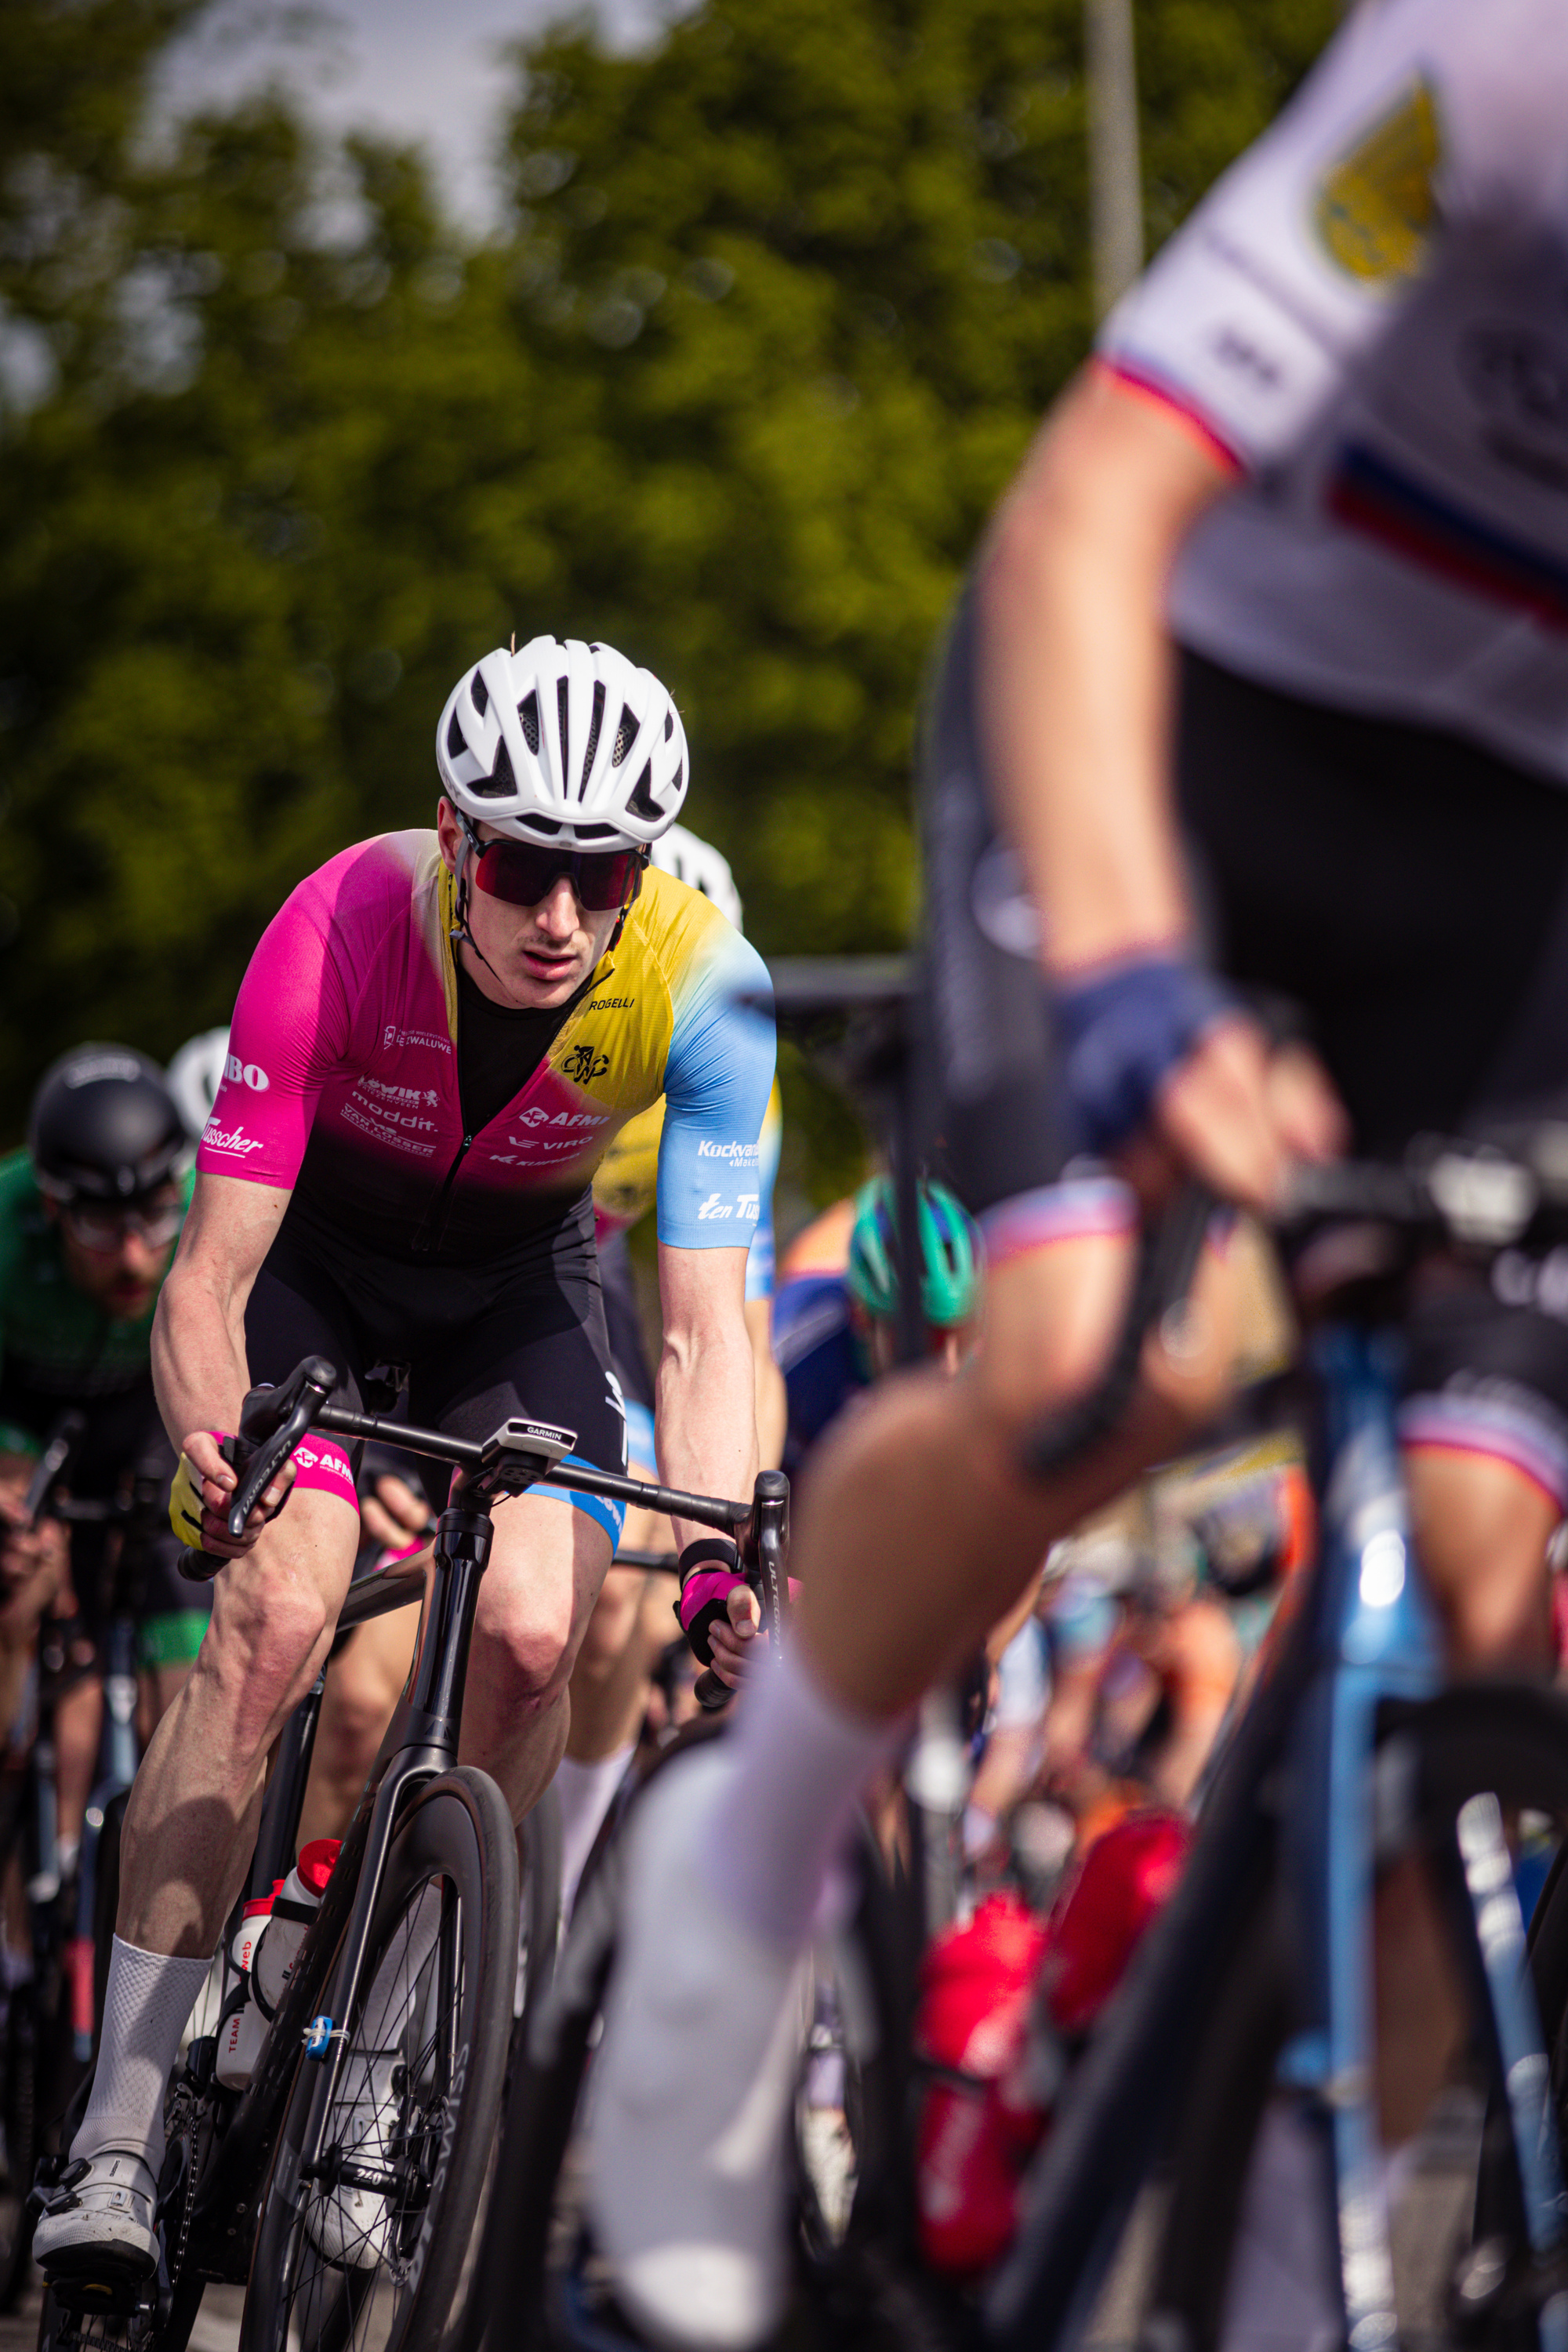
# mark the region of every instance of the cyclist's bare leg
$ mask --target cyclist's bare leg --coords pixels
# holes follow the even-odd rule
[[[317,1838],[343,1836],[355,1808],[409,1672],[419,1620],[419,1610],[410,1607],[388,1612],[360,1626],[331,1663],[328,1675],[300,1830],[300,1844]]]
[[[1416,1548],[1446,1622],[1450,1664],[1457,1673],[1520,1672],[1544,1675],[1553,1664],[1547,1546],[1562,1514],[1559,1504],[1535,1480],[1497,1456],[1425,1446],[1407,1448],[1405,1462]]]
[[[551,1781],[563,1750],[570,1719],[569,1676],[610,1561],[610,1539],[597,1521],[561,1500],[532,1494],[511,1497],[496,1507],[494,1548],[482,1582],[465,1696],[462,1756],[496,1778],[519,1821]]]
[[[226,1568],[216,1582],[211,1622],[188,1680],[159,1726],[137,1777],[125,1821],[118,1934],[142,1951],[195,1957],[212,1954],[248,1863],[268,1750],[292,1707],[309,1688],[325,1655],[353,1566],[358,1537],[358,1514],[346,1500],[323,1489],[294,1493],[285,1512],[262,1533],[252,1552]]]
[[[649,1650],[644,1604],[650,1571],[611,1566],[586,1629],[571,1677],[571,1724],[564,1753],[576,1763],[593,1763],[619,1751],[634,1741],[646,1707],[647,1681],[658,1652]],[[622,1538],[628,1549],[650,1549],[642,1533]],[[665,1524],[640,1511],[627,1517],[647,1521],[649,1530]]]
[[[1232,1359],[1235,1299],[1227,1262],[1210,1251],[1201,1265],[1184,1328],[1191,1348],[1179,1360],[1156,1340],[1146,1349],[1142,1394],[1121,1435],[1062,1477],[1036,1482],[1021,1468],[1021,1449],[1032,1428],[1092,1384],[1116,1335],[1131,1269],[1131,1244],[1119,1236],[1061,1242],[1000,1265],[989,1279],[984,1339],[972,1365],[953,1379],[921,1371],[888,1381],[822,1442],[797,1517],[793,1561],[801,1580],[800,1634],[815,1675],[844,1708],[863,1718],[893,1719],[974,1647],[1026,1588],[1049,1542],[1116,1493],[1219,1407]]]
[[[93,1673],[63,1693],[56,1704],[55,1719],[58,1837],[72,1852],[79,1845],[87,1806],[95,1778],[103,1712],[102,1681]],[[90,1657],[90,1643],[83,1645]]]

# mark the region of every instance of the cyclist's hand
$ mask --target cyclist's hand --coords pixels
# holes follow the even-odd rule
[[[710,1639],[712,1670],[731,1688],[739,1685],[751,1663],[761,1633],[761,1612],[756,1596],[742,1583],[730,1592],[726,1605],[729,1622],[716,1622],[710,1629]]]
[[[371,1490],[361,1497],[362,1524],[367,1536],[386,1548],[400,1550],[426,1533],[431,1517],[427,1500],[396,1475],[385,1474],[376,1478]]]
[[[296,1475],[290,1461],[265,1490],[238,1540],[228,1536],[227,1515],[230,1501],[240,1482],[238,1474],[223,1458],[216,1438],[208,1431],[196,1431],[185,1438],[171,1498],[171,1516],[186,1542],[223,1559],[237,1559],[249,1550],[285,1499]],[[194,1539],[190,1531],[195,1523],[200,1534]],[[199,1520],[195,1507],[199,1500]]]
[[[1184,1172],[1197,1175],[1226,1201],[1265,1211],[1278,1202],[1292,1158],[1328,1159],[1345,1147],[1349,1124],[1322,1067],[1305,1048],[1291,1046],[1275,1054],[1255,1024],[1239,1016],[1211,1030],[1160,1088],[1150,1129],[1128,1148],[1121,1161],[1129,1179],[1145,1198],[1163,1199]]]

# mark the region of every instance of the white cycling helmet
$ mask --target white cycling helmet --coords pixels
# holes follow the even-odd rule
[[[679,713],[662,683],[607,646],[539,636],[515,654],[498,647],[458,681],[442,712],[436,743],[442,790],[459,813],[519,840],[584,849],[646,846],[665,832],[680,811],[689,781],[689,754]]]
[[[229,1037],[228,1028],[223,1025],[190,1038],[175,1054],[167,1068],[167,1081],[188,1132],[199,1140],[210,1116],[226,1071]]]
[[[679,824],[675,824],[651,847],[650,863],[708,898],[737,929],[743,932],[742,905],[729,863],[721,853]]]

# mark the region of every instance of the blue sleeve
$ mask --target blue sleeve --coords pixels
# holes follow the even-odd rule
[[[782,1102],[776,1080],[770,1094],[760,1139],[759,1187],[759,1221],[749,1248],[745,1277],[746,1300],[772,1298],[775,1284],[775,1247],[773,1213],[773,1196],[782,1152]]]
[[[685,1248],[748,1246],[761,1222],[761,1133],[773,1076],[775,1048],[771,985],[766,967],[755,950],[726,924],[713,923],[673,990],[673,1025],[665,1076],[666,1114],[659,1148],[657,1203],[657,1232],[661,1244]]]

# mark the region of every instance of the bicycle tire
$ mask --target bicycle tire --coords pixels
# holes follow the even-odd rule
[[[517,1937],[516,1843],[507,1806],[493,1780],[468,1767],[436,1778],[416,1798],[387,1851],[356,2011],[344,2021],[345,2048],[317,2182],[304,2173],[302,2149],[317,2086],[312,2063],[301,2057],[286,2107],[260,2210],[240,2334],[240,2352],[289,2352],[292,2331],[301,2352],[348,2352],[374,2342],[377,2352],[437,2352],[462,2270],[499,2118],[510,2029]],[[388,1979],[397,1978],[396,1998],[386,2006]],[[438,1914],[424,1901],[440,1888]]]
[[[1256,2197],[1272,2167],[1276,2230],[1295,2168],[1294,2218],[1305,2311],[1316,2296],[1336,2294],[1329,2144],[1321,2116],[1276,2095],[1277,2060],[1295,2024],[1288,1896],[1273,1872],[1256,1884],[1206,2019],[1173,2139],[1170,2185],[1142,2338],[1145,2352],[1218,2352],[1235,2321],[1238,2246],[1258,2245]],[[1473,1926],[1448,1910],[1450,1988],[1464,2002],[1466,2078],[1452,2077],[1405,2157],[1392,2233],[1401,2343],[1516,2347],[1521,2342],[1521,2294],[1491,2263],[1491,2301],[1467,2299],[1485,2181],[1493,2184],[1489,2227],[1505,2221],[1522,2239],[1522,2210],[1510,2133],[1495,2090],[1500,2077],[1475,1963]],[[1535,1811],[1568,1833],[1568,1703],[1544,1688],[1470,1685],[1393,1717],[1379,1737],[1405,1740],[1416,1769],[1404,1778],[1405,1826],[1392,1842],[1380,1822],[1380,1863],[1414,1857],[1442,1877],[1462,1804],[1489,1792],[1510,1818]],[[1506,2259],[1516,2282],[1524,2258],[1517,2242]]]
[[[552,1979],[561,1927],[562,1880],[562,1826],[559,1799],[552,1783],[517,1828],[520,1886],[518,1959],[501,2126],[493,2143],[465,2263],[445,2337],[443,2352],[480,2352],[489,2315],[481,2285],[490,2256],[490,2231],[510,2229],[511,2220],[496,2196],[510,2120],[511,2093],[531,2025]]]
[[[531,2024],[510,2096],[480,2302],[485,2313],[504,2315],[506,2350],[617,2339],[625,2331],[595,2266],[578,2266],[573,2252],[585,2247],[570,2157],[598,2016],[616,1959],[626,1859],[624,1828],[636,1799],[598,1843],[583,1880],[552,1985]],[[793,2179],[798,2278],[813,2303],[834,2303],[841,2327],[854,2305],[857,2323],[865,2302],[840,2259],[870,2212],[872,2235],[889,2229],[889,2209],[900,2207],[909,2146],[905,2108],[908,2000],[899,1998],[894,1902],[868,1832],[859,1843],[857,1900],[824,1968],[846,1994],[846,2117],[850,2132],[854,2193],[846,2213],[826,2211],[813,2152],[802,2140],[804,2074],[794,2109]],[[653,1780],[691,1745],[721,1735],[719,1724],[700,1724],[660,1757],[647,1777]]]
[[[23,1984],[13,1989],[6,2022],[4,2053],[5,2078],[3,2105],[5,2138],[4,2168],[0,2172],[0,2311],[12,2312],[21,2299],[29,2275],[33,2225],[26,2208],[40,2151],[38,2123],[38,2022],[31,1985]]]

